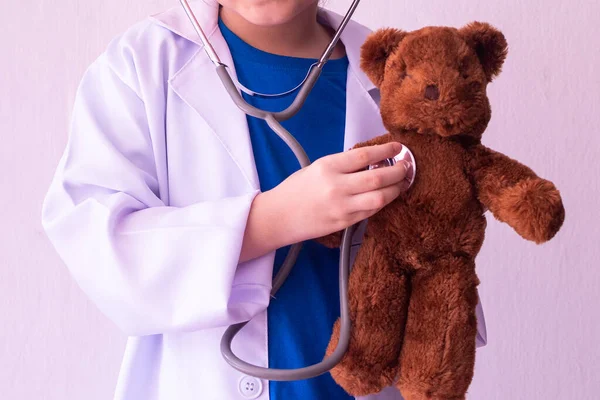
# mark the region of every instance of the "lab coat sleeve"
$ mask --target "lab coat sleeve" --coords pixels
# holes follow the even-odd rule
[[[68,141],[42,206],[42,224],[50,241],[80,287],[99,309],[130,336],[198,330],[223,326],[246,320],[266,309],[270,296],[272,270],[271,255],[238,265],[245,227],[251,204],[257,192],[179,207],[166,206],[159,196],[154,147],[150,137],[144,102],[132,86],[125,83],[105,59],[101,58],[88,69],[77,92]]]

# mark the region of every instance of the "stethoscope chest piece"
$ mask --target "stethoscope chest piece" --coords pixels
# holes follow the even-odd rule
[[[408,187],[412,186],[415,179],[416,173],[416,161],[412,153],[406,145],[402,145],[402,150],[396,156],[392,158],[388,158],[379,162],[380,163],[373,164],[368,167],[368,170],[378,169],[379,168],[392,166],[401,161],[406,161],[410,163],[411,167],[407,172],[405,179],[408,181]]]

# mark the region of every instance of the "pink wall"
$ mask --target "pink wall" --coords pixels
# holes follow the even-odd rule
[[[561,188],[567,211],[566,224],[554,241],[539,247],[524,241],[506,226],[490,220],[487,239],[478,261],[482,299],[486,312],[490,344],[478,352],[476,372],[469,399],[566,399],[591,400],[600,398],[600,321],[600,255],[598,218],[600,137],[600,51],[600,4],[590,0],[419,1],[365,0],[357,12],[357,19],[373,28],[385,25],[414,29],[431,23],[458,26],[475,19],[491,22],[505,32],[511,48],[504,72],[489,89],[494,115],[484,142],[527,164]],[[74,0],[5,2],[0,18],[0,91],[0,134],[4,144],[0,148],[0,211],[4,227],[0,234],[0,316],[0,397],[5,399],[102,400],[111,399],[125,339],[78,290],[45,237],[40,226],[40,205],[56,164],[64,148],[73,95],[83,71],[114,35],[145,15],[179,3],[175,0],[78,2]],[[350,0],[326,0],[331,9],[341,10]]]

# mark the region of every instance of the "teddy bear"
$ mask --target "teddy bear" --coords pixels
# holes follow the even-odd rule
[[[499,74],[507,54],[507,43],[503,34],[489,23],[473,22],[459,29],[450,27],[428,27],[410,32],[386,27],[371,33],[361,48],[361,67],[380,91],[380,110],[386,133],[356,147],[396,141],[408,147],[414,155],[418,169],[411,188],[368,219],[363,238],[349,277],[349,303],[352,326],[349,348],[343,359],[331,372],[333,379],[351,395],[360,396],[378,392],[388,386],[396,386],[406,400],[442,399],[447,400],[464,399],[473,377],[476,346],[476,307],[478,299],[475,259],[483,243],[486,226],[485,212],[490,211],[497,220],[507,223],[523,238],[539,244],[552,239],[561,227],[566,215],[559,191],[552,182],[539,177],[528,167],[483,145],[480,140],[491,118],[491,108],[486,92],[487,85]],[[331,355],[338,342],[341,322],[337,319],[326,353]],[[319,239],[328,247],[339,246],[340,233]]]

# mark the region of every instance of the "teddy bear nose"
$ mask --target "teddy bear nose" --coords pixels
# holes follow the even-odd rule
[[[425,90],[425,98],[429,100],[438,100],[440,95],[439,88],[435,85],[428,85]]]

